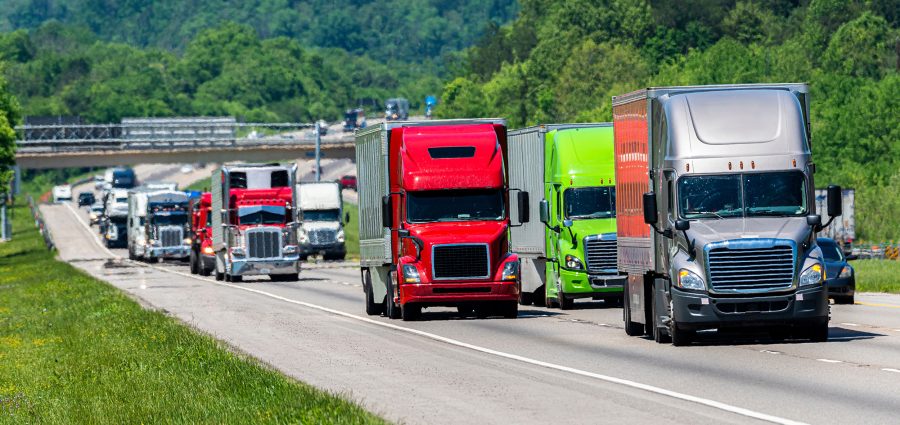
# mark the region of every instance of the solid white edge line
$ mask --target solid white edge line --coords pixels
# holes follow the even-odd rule
[[[805,423],[762,413],[724,403],[629,380],[591,372],[555,364],[479,346],[419,330],[400,326],[352,314],[322,306],[288,298],[260,290],[231,284],[149,264],[145,264],[126,260],[131,263],[223,286],[258,294],[289,303],[317,310],[338,316],[382,327],[423,337],[474,351],[541,367],[591,378],[640,390],[702,405],[735,414],[773,423],[788,425],[805,425]],[[79,222],[90,230],[89,226],[83,221],[73,209],[69,206],[70,211],[75,215]],[[105,250],[113,256],[119,258],[106,248],[101,246]]]

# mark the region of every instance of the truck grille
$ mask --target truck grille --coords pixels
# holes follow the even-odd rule
[[[777,246],[769,248],[739,249],[717,248],[710,250],[708,256],[711,288],[718,290],[776,290],[789,288],[793,285],[794,271],[794,263],[793,248],[789,246]]]
[[[247,232],[247,254],[249,258],[271,258],[280,257],[281,251],[281,233],[280,229],[263,229],[259,230],[251,230]]]
[[[594,235],[584,238],[584,245],[586,265],[588,272],[592,274],[617,274],[617,242],[613,234],[610,239],[601,239],[602,235]]]
[[[459,245],[437,245],[433,247],[432,253],[433,275],[434,279],[469,279],[473,278],[484,279],[490,276],[488,247],[484,244],[463,244]]]
[[[162,247],[171,247],[178,246],[182,245],[184,237],[183,236],[183,229],[180,227],[164,227],[159,229],[159,236],[160,242]]]
[[[333,229],[314,229],[309,232],[309,239],[311,245],[330,245],[336,243],[336,237],[337,231]]]

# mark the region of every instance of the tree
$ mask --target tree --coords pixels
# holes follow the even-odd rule
[[[0,193],[8,193],[8,183],[11,179],[12,173],[11,167],[15,164],[16,135],[14,127],[19,121],[20,117],[18,104],[15,98],[9,93],[6,81],[0,76]]]

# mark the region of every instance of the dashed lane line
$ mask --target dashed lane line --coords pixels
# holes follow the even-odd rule
[[[479,346],[428,332],[371,319],[367,317],[355,315],[327,307],[288,298],[264,291],[209,279],[171,269],[150,264],[133,263],[186,277],[257,294],[289,303],[321,311],[334,315],[401,332],[412,334],[436,341],[482,353],[523,363],[585,377],[644,391],[655,394],[701,405],[738,415],[778,424],[793,425],[804,423],[763,413],[717,401],[678,392],[634,381],[596,373],[534,359]],[[89,227],[67,203],[70,210],[86,228],[90,231]],[[114,257],[119,258],[105,247],[101,245],[104,250]]]

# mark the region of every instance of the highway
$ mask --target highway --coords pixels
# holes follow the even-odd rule
[[[103,249],[83,210],[69,204],[41,206],[62,259],[124,291],[147,307],[164,312],[301,381],[348,397],[390,420],[411,424],[478,423],[490,424],[605,423],[611,422],[648,423],[896,423],[900,414],[900,295],[857,294],[858,305],[834,305],[828,343],[776,342],[761,334],[741,339],[702,332],[699,343],[689,347],[659,345],[649,339],[627,337],[622,329],[622,311],[599,302],[580,302],[570,311],[521,306],[518,319],[479,319],[459,316],[451,309],[426,310],[423,322],[405,322],[366,316],[358,268],[349,263],[305,264],[299,282],[275,283],[263,278],[232,284],[190,275],[186,263],[143,264],[128,261],[125,250]]]

